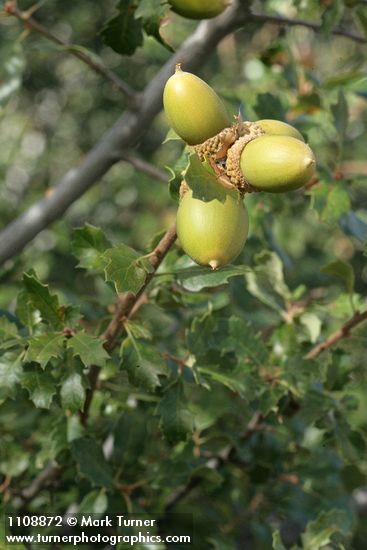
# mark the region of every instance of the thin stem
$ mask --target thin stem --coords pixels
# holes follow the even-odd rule
[[[165,507],[165,513],[169,512],[183,499],[192,492],[192,490],[199,486],[203,480],[203,478],[193,476],[186,485],[180,487],[168,497]],[[211,458],[211,461],[216,460],[214,467],[216,471],[225,464],[229,462],[233,462],[238,464],[243,467],[247,465],[242,461],[237,459],[236,454],[236,448],[229,444],[221,455]],[[259,432],[258,428],[263,418],[262,414],[258,411],[256,411],[248,423],[246,429],[241,436],[241,441],[247,441],[252,437],[254,433]]]
[[[307,20],[299,19],[291,19],[286,17],[280,16],[274,16],[265,14],[255,13],[251,13],[250,16],[251,19],[256,22],[271,23],[287,26],[302,26],[308,28],[317,32],[321,30],[322,27],[321,24],[312,22]],[[366,38],[360,35],[345,30],[339,27],[336,27],[330,31],[332,34],[346,37],[356,42],[364,44],[367,42]]]
[[[352,317],[339,329],[331,335],[325,340],[317,345],[313,348],[305,356],[306,359],[315,359],[319,355],[325,350],[329,348],[335,344],[340,340],[348,336],[351,330],[358,325],[367,319],[367,310],[362,312],[356,311]]]
[[[121,158],[130,164],[139,171],[144,173],[161,182],[167,184],[169,179],[168,174],[162,170],[161,170],[152,164],[147,162],[133,154],[129,153],[124,153]]]
[[[53,460],[49,462],[45,469],[40,472],[38,476],[34,479],[30,485],[21,491],[20,495],[19,509],[23,508],[29,501],[36,497],[43,488],[50,483],[59,476],[64,467]]]
[[[31,15],[32,11],[22,11],[17,8],[15,1],[8,1],[5,6],[6,13],[14,16],[23,23],[26,29],[36,32],[51,41],[62,47],[67,49],[72,55],[80,60],[96,72],[108,80],[125,96],[128,101],[130,109],[136,106],[137,94],[129,85],[118,77],[113,71],[108,68],[100,61],[83,49],[75,45],[70,44],[56,35],[47,28],[37,21]]]

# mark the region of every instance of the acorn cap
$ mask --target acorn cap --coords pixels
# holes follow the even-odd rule
[[[216,160],[220,160],[226,157],[228,149],[238,138],[238,134],[235,125],[224,129],[216,135],[210,138],[204,142],[195,146],[194,148],[202,162],[207,158],[210,157]]]
[[[226,166],[226,173],[232,183],[243,192],[251,192],[255,190],[254,187],[249,184],[241,170],[240,163],[241,154],[247,144],[264,134],[264,132],[261,127],[254,123],[246,122],[242,122],[239,128],[239,134],[241,135],[233,145],[229,149],[227,153]]]

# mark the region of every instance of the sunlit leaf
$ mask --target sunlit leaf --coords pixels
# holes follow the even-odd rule
[[[97,269],[103,267],[100,257],[106,249],[110,247],[110,244],[102,230],[87,223],[83,228],[77,229],[75,230],[72,245],[73,254],[80,260],[78,266],[87,269]]]
[[[63,329],[63,319],[64,313],[62,308],[56,295],[50,293],[48,285],[43,284],[38,280],[34,274],[24,274],[23,278],[24,284],[27,291],[27,297],[35,309],[39,310],[43,320],[51,325],[55,329]]]
[[[72,412],[76,412],[82,409],[85,399],[85,390],[82,381],[82,376],[78,373],[71,373],[66,379],[63,383],[61,387],[60,393],[62,405],[64,409],[68,409]]]
[[[79,332],[67,339],[67,348],[72,349],[74,354],[80,357],[85,366],[97,365],[103,367],[109,356],[105,349],[104,349],[102,340],[82,332]]]
[[[63,345],[65,338],[62,334],[56,333],[48,333],[31,338],[28,342],[28,348],[25,357],[25,361],[30,362],[34,361],[40,364],[41,368],[45,368],[52,358],[60,357],[63,351]]]
[[[184,288],[189,291],[196,292],[206,288],[219,286],[227,283],[230,278],[243,275],[249,271],[249,268],[245,266],[227,265],[217,270],[213,270],[209,268],[194,265],[190,267],[174,271],[173,274],[177,282]]]
[[[131,292],[135,294],[141,289],[146,279],[147,274],[152,271],[152,267],[148,260],[131,248],[122,244],[114,248],[107,249],[102,257],[105,262],[105,272],[106,280],[113,283],[117,292]]]
[[[51,407],[53,397],[56,393],[56,384],[54,379],[50,374],[39,369],[39,367],[36,367],[31,370],[28,370],[22,374],[21,381],[22,386],[28,391],[30,399],[31,399],[36,407],[48,409]]]

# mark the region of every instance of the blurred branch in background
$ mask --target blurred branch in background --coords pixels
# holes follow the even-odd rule
[[[165,506],[165,514],[169,513],[176,505],[196,488],[205,480],[201,477],[192,476],[189,482],[184,486],[180,487],[167,498]],[[230,462],[234,462],[238,465],[244,467],[248,465],[246,463],[236,456],[236,449],[233,445],[228,445],[216,456],[211,457],[208,462],[209,466],[212,470],[217,470],[221,467]],[[261,424],[263,416],[259,411],[256,411],[248,423],[246,428],[241,435],[241,442],[247,441],[256,433],[260,431],[266,431],[269,426]]]
[[[248,10],[243,2],[238,0],[220,16],[215,19],[201,22],[193,33],[162,67],[141,95],[138,110],[128,109],[117,122],[86,155],[82,163],[77,167],[72,169],[59,181],[53,186],[49,193],[6,227],[0,234],[0,265],[15,255],[40,232],[62,216],[67,209],[72,204],[107,172],[116,162],[120,161],[125,150],[130,149],[136,144],[142,134],[146,132],[153,119],[161,109],[163,88],[167,79],[173,74],[176,62],[181,62],[186,70],[195,71],[205,62],[220,41],[230,33],[242,27],[248,20]]]
[[[32,10],[22,11],[17,8],[16,0],[8,0],[5,5],[5,12],[16,17],[24,24],[25,28],[40,34],[49,40],[61,46],[96,72],[111,82],[126,98],[131,109],[135,108],[137,101],[138,95],[127,83],[122,80],[112,71],[103,65],[96,55],[87,51],[87,49],[80,46],[68,43],[53,33],[44,26],[38,22],[31,16]]]
[[[19,510],[24,509],[28,502],[35,498],[42,490],[60,475],[64,468],[54,460],[49,462],[46,466],[32,482],[29,486],[23,489],[17,497],[15,501],[15,505]]]
[[[353,328],[361,323],[367,319],[367,310],[363,311],[364,312],[356,311],[354,314],[344,325],[325,340],[319,344],[314,347],[310,352],[306,354],[305,359],[314,359],[322,352],[336,343],[340,340],[348,336],[350,332]]]
[[[153,178],[163,183],[167,184],[169,180],[168,174],[152,164],[144,160],[133,154],[128,153],[122,155],[122,160],[126,161],[139,171],[144,173]]]
[[[283,26],[302,26],[308,28],[317,32],[321,30],[322,28],[320,24],[305,20],[299,19],[293,19],[281,16],[274,16],[265,14],[257,13],[251,13],[250,17],[253,21],[257,22],[266,23],[271,23]],[[367,41],[365,37],[343,29],[339,27],[337,27],[331,30],[331,34],[342,36],[357,42],[360,43],[365,44]]]

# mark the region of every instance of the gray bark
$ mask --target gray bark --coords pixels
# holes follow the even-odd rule
[[[133,147],[145,132],[156,115],[162,109],[162,95],[165,82],[174,72],[176,62],[182,63],[184,70],[195,71],[206,61],[222,38],[245,24],[248,12],[244,2],[237,0],[223,14],[215,19],[201,22],[195,31],[161,69],[138,98],[138,107],[134,110],[127,110],[116,123],[87,154],[81,164],[67,172],[63,178],[54,185],[47,196],[38,201],[0,232],[0,265],[18,253],[40,232],[62,216],[71,204],[81,196]]]

